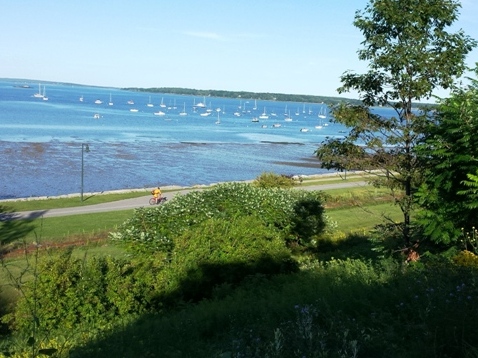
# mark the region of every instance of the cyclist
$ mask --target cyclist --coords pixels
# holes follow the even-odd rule
[[[156,202],[156,205],[161,199],[161,193],[162,195],[161,190],[159,186],[158,187],[152,190],[151,193],[153,196]]]

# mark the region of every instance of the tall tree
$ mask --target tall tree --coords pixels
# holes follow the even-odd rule
[[[465,56],[476,46],[476,42],[461,31],[450,33],[445,30],[457,20],[460,5],[458,1],[448,0],[370,0],[364,11],[356,11],[354,25],[364,34],[363,48],[357,52],[360,60],[369,62],[369,71],[364,74],[357,74],[347,71],[341,77],[342,87],[338,88],[338,93],[357,91],[362,101],[362,105],[340,104],[333,111],[335,121],[350,127],[350,133],[343,139],[329,138],[315,151],[324,168],[344,170],[349,169],[380,170],[374,183],[389,187],[395,195],[396,201],[403,213],[403,236],[406,243],[410,244],[410,215],[412,207],[412,192],[422,170],[414,153],[415,146],[422,136],[425,122],[431,117],[428,110],[413,110],[417,102],[430,99],[435,88],[450,88],[465,70]],[[372,106],[391,106],[394,110],[393,118],[384,118],[373,112]]]
[[[464,88],[456,88],[450,97],[441,101],[435,117],[435,121],[430,122],[423,145],[419,146],[418,154],[422,161],[427,163],[427,170],[422,184],[416,196],[421,209],[418,220],[424,228],[425,234],[435,241],[446,244],[453,244],[462,234],[462,229],[471,232],[478,228],[478,192],[475,185],[478,172],[478,80],[471,78],[471,84]],[[478,69],[474,70],[478,78]]]

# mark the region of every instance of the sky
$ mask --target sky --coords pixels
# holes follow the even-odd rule
[[[201,0],[137,0],[133,2],[104,0],[0,0],[0,78],[17,78],[110,87],[180,87],[184,88],[314,95],[321,96],[339,96],[340,77],[346,70],[365,74],[368,63],[358,60],[357,53],[363,39],[361,32],[353,26],[355,11],[365,9],[368,0]],[[463,0],[459,21],[454,24],[454,28],[464,30],[466,34],[478,40],[478,0]],[[478,48],[467,56],[467,63],[471,66],[478,61]],[[445,92],[437,92],[438,96],[446,96]],[[341,97],[357,97],[344,93]]]

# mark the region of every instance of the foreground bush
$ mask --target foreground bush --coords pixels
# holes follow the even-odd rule
[[[212,298],[214,290],[228,288],[228,292],[247,277],[258,274],[265,275],[271,275],[296,271],[298,265],[292,260],[290,252],[285,246],[277,230],[266,226],[258,219],[250,216],[222,220],[213,218],[206,220],[185,232],[175,240],[175,249],[170,262],[164,264],[158,278],[159,285],[158,292],[161,296],[161,302],[168,302],[172,304],[179,300],[196,302],[206,298]]]
[[[322,263],[312,260],[297,274],[275,276],[269,279],[257,276],[245,282],[233,292],[221,299],[203,301],[197,305],[185,306],[183,310],[147,317],[132,325],[116,331],[108,337],[72,352],[71,357],[136,357],[141,356],[196,357],[389,357],[393,358],[414,357],[432,358],[441,357],[475,357],[477,349],[478,290],[476,272],[458,267],[444,260],[431,261],[425,265],[403,265],[387,258],[378,262],[345,259]]]

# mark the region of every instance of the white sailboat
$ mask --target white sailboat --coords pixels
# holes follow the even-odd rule
[[[153,107],[153,104],[151,102],[151,96],[149,96],[149,101],[147,105],[149,107]]]
[[[43,98],[43,95],[41,89],[41,85],[39,82],[39,89],[37,94],[36,92],[33,96],[33,97],[38,98]]]
[[[165,99],[162,97],[160,105],[161,108],[165,108],[166,106],[163,101]]]
[[[112,96],[110,92],[110,96],[109,100],[108,105],[111,106],[113,105]]]
[[[288,114],[285,118],[284,121],[289,122],[293,121],[292,120],[291,116],[290,115],[290,110]]]
[[[220,117],[219,113],[220,113],[218,110],[217,115],[217,121],[215,123],[216,125],[221,124]]]
[[[261,119],[268,119],[269,117],[266,112],[266,108],[264,106],[264,112],[258,117]]]
[[[200,102],[196,104],[195,103],[195,107],[201,108],[205,108],[206,107],[206,103],[205,98],[204,96],[204,102]]]
[[[324,128],[323,127],[323,125],[322,120],[327,118],[327,110],[325,106],[322,106],[320,110],[318,115],[319,119],[319,125],[315,126],[315,128],[320,129]],[[327,125],[326,123],[325,125]]]
[[[46,95],[46,86],[44,86],[42,99],[45,101],[48,101],[49,99]]]
[[[185,103],[184,101],[183,111],[178,114],[181,116],[186,116],[187,114],[186,110],[185,109]]]

